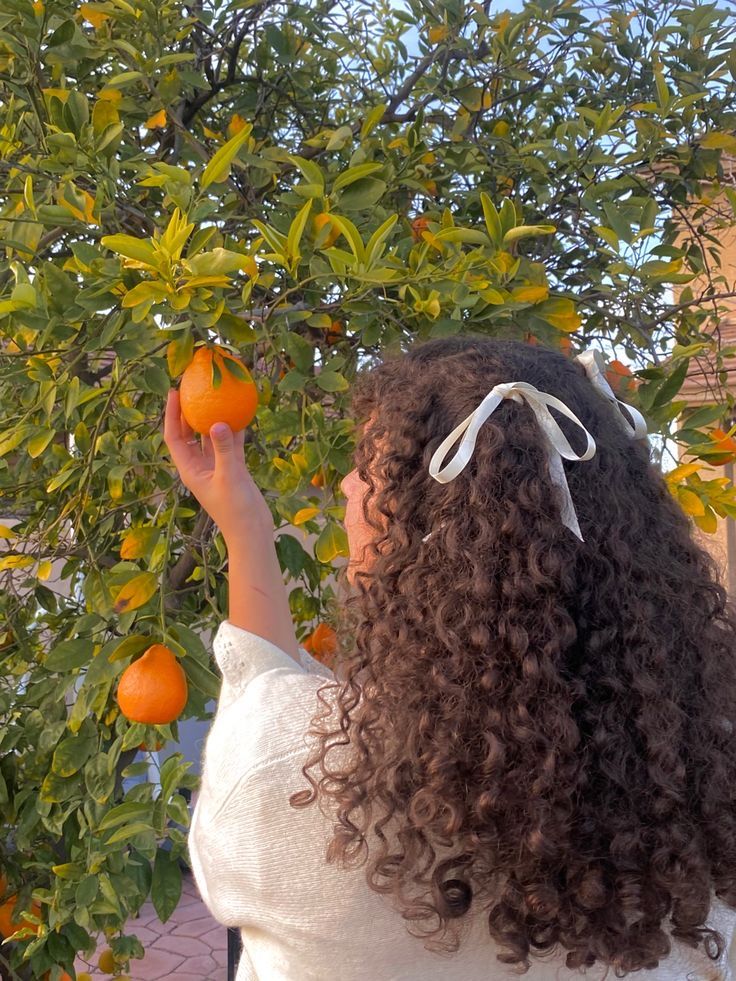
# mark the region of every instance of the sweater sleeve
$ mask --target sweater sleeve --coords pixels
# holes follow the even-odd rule
[[[259,897],[256,882],[246,890],[248,865],[260,862],[259,855],[268,849],[269,812],[274,812],[270,795],[281,789],[270,779],[279,765],[306,755],[305,734],[309,718],[317,704],[316,691],[326,680],[335,679],[331,671],[300,647],[300,664],[273,643],[226,620],[221,623],[213,641],[213,653],[223,678],[215,715],[207,736],[202,759],[200,787],[188,836],[188,845],[193,873],[202,898],[215,919],[227,925],[241,925],[251,902]],[[240,883],[233,893],[232,881]],[[240,897],[233,905],[233,895]]]

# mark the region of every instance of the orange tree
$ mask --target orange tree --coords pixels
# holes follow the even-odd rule
[[[246,442],[247,463],[274,510],[278,549],[298,636],[305,642],[329,617],[331,564],[347,553],[338,480],[350,469],[353,429],[343,406],[358,365],[409,340],[472,331],[558,345],[569,354],[590,343],[617,347],[611,379],[646,415],[651,431],[684,442],[692,458],[669,477],[672,490],[705,531],[736,510],[732,486],[708,478],[707,462],[733,457],[732,396],[723,387],[675,433],[686,402],[677,396],[692,360],[708,354],[722,384],[731,350],[719,346],[716,325],[733,293],[717,266],[722,230],[733,225],[736,200],[723,178],[724,155],[735,153],[733,20],[716,6],[691,3],[554,2],[493,13],[488,3],[440,0],[217,4],[143,0],[6,0],[0,18],[0,479],[3,550],[0,559],[0,859],[16,917],[29,913],[0,957],[20,977],[56,977],[103,934],[119,970],[143,952],[130,919],[149,895],[163,921],[179,901],[192,762],[164,748],[158,782],[150,783],[138,747],[177,739],[177,721],[155,728],[131,723],[119,713],[114,697],[119,674],[149,645],[162,642],[179,657],[189,688],[183,718],[203,718],[219,682],[199,634],[226,616],[226,556],[220,535],[175,478],[161,443],[163,397],[202,343],[217,343],[244,360],[258,387],[258,410]]]

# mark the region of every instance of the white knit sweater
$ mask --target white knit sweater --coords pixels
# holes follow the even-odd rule
[[[499,961],[483,916],[473,912],[462,920],[461,948],[451,955],[426,951],[421,939],[414,938],[388,898],[371,890],[365,880],[365,867],[345,872],[324,859],[332,825],[315,804],[301,810],[290,807],[289,794],[310,786],[300,770],[312,743],[305,735],[317,702],[316,691],[332,673],[301,648],[302,666],[270,641],[223,621],[212,643],[223,680],[219,703],[204,749],[201,786],[188,839],[193,874],[206,906],[220,923],[240,929],[243,945],[236,981],[497,981],[519,977]],[[671,954],[659,969],[630,976],[647,981],[732,981],[736,977],[728,963],[728,948],[718,963],[709,960],[701,947],[697,952],[674,941]],[[583,975],[564,968],[564,951],[543,959],[534,957],[523,981],[598,981],[606,973],[599,966]],[[719,929],[730,947],[736,923],[736,912],[715,899],[708,924]],[[327,763],[338,764],[338,751],[331,751]]]

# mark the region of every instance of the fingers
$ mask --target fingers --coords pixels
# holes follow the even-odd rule
[[[189,476],[197,472],[201,467],[202,456],[199,448],[195,445],[187,443],[187,439],[194,439],[194,433],[182,419],[181,414],[178,391],[170,388],[167,397],[164,426],[164,440],[181,478],[185,485]]]

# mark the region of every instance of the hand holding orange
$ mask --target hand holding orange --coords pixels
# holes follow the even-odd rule
[[[256,401],[240,403],[236,410],[218,394],[220,388],[211,388],[207,377],[193,361],[183,374],[180,392],[172,388],[168,394],[164,424],[164,440],[185,487],[190,490],[217,525],[228,543],[246,541],[255,529],[273,531],[273,519],[268,505],[247,468],[244,455],[245,427],[254,417]],[[201,447],[196,445],[195,433],[191,419],[202,433]],[[244,393],[237,385],[235,389],[227,388],[233,399]],[[191,369],[191,383],[185,388],[186,375]],[[224,423],[222,431],[214,423]],[[184,404],[189,407],[184,414]],[[223,369],[222,387],[225,382]]]

